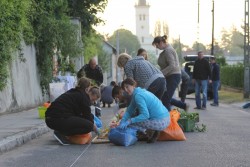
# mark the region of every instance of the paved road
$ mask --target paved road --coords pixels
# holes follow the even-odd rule
[[[55,140],[52,135],[52,131],[13,150],[0,155],[0,167],[7,167],[72,167],[70,166],[79,167],[85,166],[92,167],[178,167],[250,167],[250,114],[249,110],[243,110],[236,105],[229,105],[221,104],[218,108],[208,106],[207,111],[198,111],[200,114],[200,123],[207,125],[207,132],[195,132],[185,133],[187,141],[173,141],[159,142],[152,144],[148,144],[144,142],[137,142],[135,145],[127,147],[115,146],[111,144],[72,145],[68,146],[61,146]],[[112,109],[103,109],[103,119],[106,123],[112,116]],[[191,111],[194,106],[194,100],[188,99],[191,104]]]

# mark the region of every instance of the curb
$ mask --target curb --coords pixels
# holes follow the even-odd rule
[[[18,146],[20,146],[31,140],[36,138],[48,132],[49,132],[50,129],[47,127],[45,123],[44,123],[37,126],[33,127],[28,130],[21,132],[18,133],[14,135],[10,136],[7,137],[0,141],[0,153],[3,153],[9,151]]]

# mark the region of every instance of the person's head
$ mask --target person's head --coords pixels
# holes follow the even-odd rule
[[[90,87],[91,83],[90,79],[83,77],[79,79],[77,85],[76,84],[76,89],[78,89],[84,91]]]
[[[200,51],[196,54],[198,55],[198,59],[202,59],[204,55],[202,51]]]
[[[126,64],[128,60],[132,59],[132,57],[126,53],[121,53],[118,58],[118,59],[117,63],[118,67],[123,68],[124,68],[124,67]]]
[[[113,86],[117,85],[115,81],[111,81],[110,84],[112,86]]]
[[[210,63],[215,63],[216,62],[216,58],[214,57],[210,57]]]
[[[146,50],[142,48],[140,48],[139,50],[138,48],[137,56],[143,56],[145,60],[148,60],[148,56]]]
[[[122,101],[123,97],[123,91],[121,87],[117,85],[115,85],[112,90],[112,97],[117,101]]]
[[[88,87],[90,88],[86,90],[86,92],[89,96],[91,102],[93,102],[97,101],[100,97],[101,96],[100,89],[99,88],[95,86],[90,86],[92,87]]]
[[[131,78],[126,78],[122,83],[122,89],[126,91],[129,95],[132,95],[135,88],[137,84],[135,80]]]
[[[152,45],[161,50],[165,49],[167,42],[167,36],[165,35],[163,36],[156,36],[153,41],[152,44]]]
[[[95,69],[97,65],[97,63],[95,58],[91,58],[89,61],[89,65],[91,69]]]

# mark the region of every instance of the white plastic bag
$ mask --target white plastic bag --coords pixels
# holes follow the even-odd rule
[[[58,97],[62,94],[66,92],[65,83],[63,82],[59,82],[61,83],[51,83],[49,84],[50,98],[50,102],[52,102]]]

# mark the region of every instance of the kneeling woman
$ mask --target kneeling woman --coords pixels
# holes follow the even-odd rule
[[[49,108],[47,109],[45,117],[45,121],[48,127],[54,130],[54,137],[63,145],[68,145],[69,141],[66,136],[78,135],[82,134],[86,134],[92,131],[98,133],[98,129],[94,123],[94,117],[91,111],[91,103],[95,101],[100,98],[100,93],[99,88],[95,87],[90,87],[90,80],[86,78],[82,78],[78,81],[78,85],[74,88],[66,92],[60,96],[53,102],[51,104]]]
[[[170,120],[169,113],[165,106],[162,103],[155,95],[148,91],[139,87],[136,87],[136,82],[131,78],[126,78],[122,83],[122,88],[130,95],[132,95],[132,99],[120,123],[119,127],[124,129],[128,126],[133,127],[143,132],[147,132],[148,136],[148,143],[151,143],[156,141],[158,137],[159,133],[159,131],[161,131],[168,127]],[[135,113],[138,111],[140,113]]]

